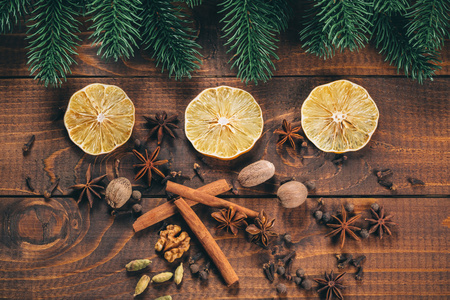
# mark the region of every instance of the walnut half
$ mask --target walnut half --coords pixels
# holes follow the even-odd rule
[[[186,232],[181,232],[181,227],[177,225],[167,225],[166,230],[160,231],[160,238],[155,245],[156,251],[163,251],[166,260],[171,263],[176,259],[181,257],[185,252],[189,250],[190,244],[190,238]],[[179,234],[178,238],[176,236]]]

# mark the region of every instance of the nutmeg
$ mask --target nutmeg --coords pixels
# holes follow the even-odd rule
[[[107,202],[112,208],[117,209],[121,207],[129,200],[132,193],[132,189],[131,182],[127,178],[123,177],[119,177],[112,180],[108,185],[105,192],[105,198]]]
[[[238,176],[238,180],[240,184],[244,187],[252,187],[260,184],[264,182],[274,176],[275,170],[275,166],[270,162],[265,160],[261,160],[256,162],[249,165],[242,169]]]
[[[299,206],[305,202],[307,198],[308,191],[305,185],[300,182],[296,181],[290,181],[285,183],[278,188],[277,194],[280,203],[283,207],[288,208],[294,208]]]

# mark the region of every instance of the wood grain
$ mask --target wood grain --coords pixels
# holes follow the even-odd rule
[[[348,78],[367,89],[379,107],[380,113],[379,125],[369,144],[363,150],[347,154],[348,158],[342,165],[335,165],[332,161],[335,155],[322,153],[310,143],[294,152],[289,146],[275,147],[278,136],[272,132],[280,127],[283,119],[300,124],[300,109],[303,101],[315,86],[340,78],[274,78],[268,83],[256,87],[246,86],[233,78],[198,78],[185,82],[176,82],[153,78],[101,78],[71,79],[60,89],[47,89],[30,79],[0,79],[0,141],[0,171],[0,195],[29,194],[40,195],[58,176],[60,183],[56,195],[71,193],[68,187],[85,180],[84,175],[89,163],[93,163],[93,175],[98,176],[107,173],[110,181],[113,177],[114,164],[118,158],[121,175],[131,179],[136,175],[132,166],[137,162],[131,152],[135,137],[145,142],[148,131],[143,117],[165,110],[170,114],[178,113],[181,120],[176,141],[168,138],[163,142],[160,158],[170,160],[162,169],[167,175],[169,168],[174,171],[181,170],[184,175],[194,176],[193,163],[200,163],[207,183],[221,178],[236,179],[239,171],[248,164],[260,159],[272,161],[276,167],[276,175],[267,183],[254,188],[239,188],[242,195],[249,194],[263,195],[274,194],[281,180],[294,176],[299,181],[310,180],[316,181],[315,195],[450,195],[450,184],[448,180],[448,166],[450,162],[450,102],[448,96],[449,78],[439,78],[422,86],[403,78]],[[203,89],[221,85],[233,86],[248,90],[261,105],[265,122],[263,135],[251,151],[232,161],[223,161],[202,156],[190,145],[183,132],[183,118],[185,107]],[[95,81],[121,86],[135,103],[137,115],[135,128],[129,143],[110,154],[96,157],[85,154],[69,140],[62,120],[53,121],[60,107],[64,107],[73,93],[79,89]],[[397,187],[397,191],[390,191],[379,185],[371,171],[375,168],[390,168],[394,171],[393,181]],[[143,181],[134,182],[135,187],[142,190],[147,194],[163,194],[163,188],[154,182],[149,190]],[[36,140],[29,154],[24,157],[21,148],[32,134],[36,134]],[[409,176],[415,177],[427,183],[422,187],[413,187],[405,180]],[[185,184],[196,189],[203,184],[197,176]],[[35,193],[29,192],[24,181],[29,175],[36,189]],[[151,151],[156,147],[156,143],[151,141],[145,146]]]
[[[45,298],[68,299],[130,299],[140,275],[127,273],[124,267],[129,261],[139,258],[149,258],[154,262],[143,273],[151,275],[164,271],[173,271],[179,263],[169,264],[155,253],[154,246],[157,240],[158,224],[135,235],[132,228],[133,217],[123,216],[114,218],[109,215],[106,203],[97,203],[89,213],[87,204],[77,207],[73,199],[59,198],[47,202],[43,199],[27,198],[4,198],[0,203],[2,233],[0,247],[0,298],[17,299]],[[364,282],[357,282],[353,277],[356,270],[350,267],[345,278],[345,299],[447,299],[450,295],[448,280],[450,273],[449,228],[443,224],[450,214],[448,199],[432,199],[405,198],[379,199],[325,199],[326,208],[332,212],[339,209],[341,203],[352,202],[355,206],[355,211],[369,217],[368,206],[375,201],[382,204],[400,226],[393,227],[393,235],[385,237],[381,240],[374,236],[360,242],[349,240],[341,251],[337,242],[323,236],[331,229],[317,223],[311,214],[317,204],[316,200],[308,199],[305,205],[295,209],[285,209],[278,205],[275,199],[230,199],[238,204],[247,206],[255,210],[265,209],[269,215],[276,218],[275,228],[279,234],[290,233],[294,244],[289,247],[279,244],[279,254],[294,250],[298,253],[292,269],[302,267],[310,278],[320,277],[326,271],[337,271],[335,253],[350,253],[354,255],[366,255]],[[288,291],[285,299],[319,299],[314,291],[307,292],[282,279],[276,279],[272,285],[264,278],[261,265],[273,257],[271,252],[247,241],[242,231],[236,236],[214,232],[215,221],[209,215],[214,210],[198,205],[195,210],[212,234],[234,268],[240,279],[239,287],[227,288],[216,270],[212,270],[208,282],[203,283],[189,272],[185,258],[185,276],[179,288],[171,281],[164,284],[150,286],[140,299],[152,299],[169,293],[176,299],[267,299],[277,297],[275,287],[278,282],[286,283]],[[197,240],[179,216],[169,219],[170,223],[178,224],[193,237],[190,255],[197,253],[200,248]],[[153,208],[163,200],[143,198],[144,211]],[[359,226],[366,227],[366,223],[359,221]]]
[[[374,46],[370,44],[358,52],[350,52],[338,53],[331,59],[325,60],[305,52],[299,39],[299,32],[302,28],[301,23],[306,10],[305,1],[297,1],[294,13],[287,32],[282,33],[277,44],[279,48],[276,52],[280,59],[274,61],[276,68],[273,76],[362,76],[385,75],[403,77],[403,69],[399,75],[396,67],[390,65]],[[77,63],[71,67],[73,74],[68,77],[111,77],[134,76],[155,77],[168,79],[168,72],[161,73],[161,68],[156,67],[150,51],[138,50],[133,58],[127,61],[116,62],[112,60],[108,61],[102,60],[97,54],[98,48],[92,46],[93,40],[88,38],[92,34],[84,25],[79,36],[82,44],[77,49],[79,55],[74,57]],[[199,29],[198,43],[202,46],[201,52],[203,56],[201,69],[192,75],[196,77],[214,76],[233,77],[238,73],[236,69],[230,70],[231,64],[226,63],[232,58],[232,54],[226,52],[230,49],[224,45],[226,41],[221,30],[223,26],[219,21],[223,15],[218,14],[217,1],[210,1],[194,9],[193,16]],[[30,77],[27,63],[27,48],[28,42],[23,31],[17,30],[15,34],[0,35],[0,77]],[[446,47],[442,52],[442,70],[437,71],[437,76],[450,74],[450,53],[447,40]]]

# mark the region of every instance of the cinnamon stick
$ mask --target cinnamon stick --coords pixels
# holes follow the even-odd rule
[[[203,247],[208,254],[215,265],[221,274],[225,281],[229,287],[240,280],[228,260],[214,239],[205,226],[189,205],[188,205],[184,199],[180,197],[173,202],[179,210],[184,219]]]
[[[134,222],[133,227],[134,231],[137,232],[142,230],[168,218],[172,216],[178,212],[175,206],[171,202],[167,202],[163,204],[158,206],[147,212],[141,216]],[[232,187],[228,181],[224,179],[221,179],[208,184],[197,189],[201,191],[211,195],[218,195],[229,191]],[[191,206],[198,204],[198,202],[190,200],[186,200],[187,204]]]
[[[222,208],[228,208],[232,206],[236,209],[246,214],[249,218],[254,218],[258,216],[258,212],[254,211],[231,202],[216,197],[199,190],[197,190],[169,181],[167,184],[166,191],[170,192],[183,197],[206,205],[211,207]]]

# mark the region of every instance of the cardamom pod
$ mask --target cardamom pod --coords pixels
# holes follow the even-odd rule
[[[183,277],[184,270],[183,267],[183,263],[179,263],[181,264],[176,268],[174,275],[174,281],[178,286],[181,282]]]
[[[151,281],[157,283],[162,283],[167,281],[171,279],[173,275],[173,273],[171,272],[164,272],[159,274],[158,274],[153,277]]]
[[[147,267],[152,261],[148,259],[137,259],[139,260],[134,260],[128,263],[125,267],[127,271],[138,271],[143,269]]]
[[[172,299],[171,295],[164,295],[166,296],[162,296],[155,299],[156,300],[172,300]]]
[[[150,277],[146,275],[143,275],[138,282],[136,286],[135,291],[134,297],[144,292],[148,285],[150,281]]]

